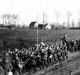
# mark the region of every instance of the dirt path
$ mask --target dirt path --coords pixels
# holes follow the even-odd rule
[[[68,53],[69,57],[69,59],[68,60],[63,62],[63,63],[60,64],[60,63],[55,64],[57,65],[51,66],[40,71],[35,73],[36,74],[31,74],[34,75],[71,75],[71,73],[80,68],[80,62],[79,64],[80,60],[80,52],[76,52],[72,53]]]
[[[72,53],[68,52],[68,54],[69,58],[74,57],[80,54],[80,52],[76,52]]]

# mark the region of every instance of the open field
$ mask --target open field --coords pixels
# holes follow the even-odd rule
[[[14,30],[6,29],[0,29],[0,46],[2,43],[3,39],[6,39],[8,43],[8,44],[12,45],[10,44],[16,44],[16,42],[17,44],[16,39],[24,38],[23,39],[29,40],[34,42],[32,43],[36,43],[37,34],[37,30],[35,29],[18,29]],[[52,30],[43,30],[43,33],[42,30],[39,30],[39,35],[38,33],[39,39],[40,42],[43,37],[44,42],[47,43],[53,43],[60,40],[63,36],[64,33],[66,33],[70,39],[79,39],[80,37],[80,30],[79,29],[77,30],[63,29],[56,29]]]

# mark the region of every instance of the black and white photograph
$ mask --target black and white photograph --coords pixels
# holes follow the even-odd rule
[[[0,0],[0,75],[80,75],[80,1],[78,0]]]

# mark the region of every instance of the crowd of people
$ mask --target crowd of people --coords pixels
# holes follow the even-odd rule
[[[8,49],[8,50],[5,54],[4,58],[6,58],[2,60],[2,64],[3,63],[5,68],[5,72],[11,72],[15,75],[16,72],[20,74],[24,73],[25,72],[29,72],[36,71],[38,69],[44,69],[42,68],[47,67],[55,64],[59,62],[61,62],[67,59],[68,59],[68,50],[66,42],[68,38],[66,35],[66,33],[63,38],[58,42],[55,43],[55,45],[51,44],[46,44],[42,42],[40,44],[36,44],[36,45],[28,49],[24,48],[21,49],[21,50],[17,48],[12,49],[14,50]]]

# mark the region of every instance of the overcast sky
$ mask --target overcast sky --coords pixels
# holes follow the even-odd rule
[[[0,16],[3,14],[7,13],[14,14],[18,14],[20,17],[20,22],[30,23],[28,22],[35,20],[36,20],[37,16],[38,13],[38,21],[41,22],[42,20],[42,16],[44,11],[45,15],[47,15],[47,22],[52,23],[52,22],[56,22],[55,10],[56,11],[60,12],[59,13],[59,22],[65,21],[66,23],[67,21],[67,11],[69,10],[73,15],[71,16],[71,20],[75,19],[73,20],[77,21],[78,20],[78,16],[80,11],[80,1],[78,0],[0,0]]]

